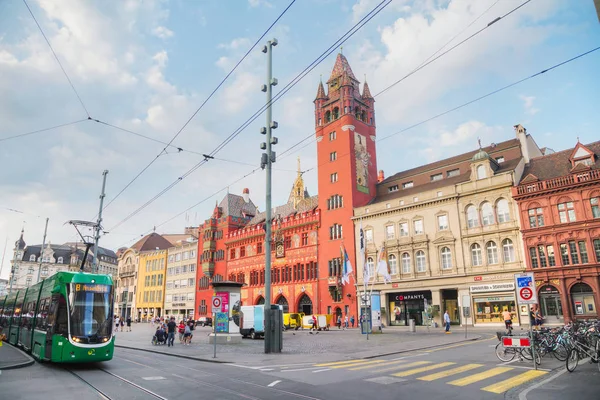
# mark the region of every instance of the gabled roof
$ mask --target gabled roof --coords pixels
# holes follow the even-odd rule
[[[140,252],[147,251],[156,250],[157,248],[161,250],[167,249],[173,246],[169,241],[157,233],[154,232],[148,235],[147,235],[130,247]]]
[[[326,82],[328,83],[332,80],[341,76],[346,75],[355,81],[358,81],[354,75],[348,61],[344,55],[340,53],[338,53],[332,72],[328,81]]]
[[[243,197],[235,194],[228,193],[219,204],[218,207],[221,208],[224,217],[228,216],[239,217],[252,216],[256,215],[256,207],[250,198],[247,204]]]

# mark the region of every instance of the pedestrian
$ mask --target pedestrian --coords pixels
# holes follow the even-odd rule
[[[184,336],[185,330],[185,325],[183,320],[181,320],[179,325],[178,327],[179,339],[180,343],[184,344],[183,343]]]
[[[353,314],[350,319],[351,324],[352,328],[354,328],[355,320],[355,318]]]
[[[125,323],[123,319],[120,319],[120,324],[121,332],[123,332],[124,327]]]
[[[115,332],[117,332],[119,327],[120,321],[119,317],[117,316],[115,316]]]
[[[338,314],[337,321],[338,330],[341,329],[342,322],[342,318],[340,314],[339,316]]]
[[[188,319],[188,321],[187,326],[188,326],[190,331],[190,335],[188,339],[188,344],[191,344],[191,341],[193,337],[194,324],[192,320],[190,319]]]
[[[175,330],[177,326],[174,317],[171,317],[171,319],[167,325],[168,335],[167,341],[168,343],[168,347],[173,346],[174,344]]]
[[[312,331],[317,331],[317,319],[315,315],[313,315],[312,318],[312,326],[309,333],[312,334]]]
[[[535,305],[535,315],[536,325],[538,329],[541,329],[543,324],[543,317],[540,310],[538,305]]]
[[[127,331],[130,332],[131,332],[131,325],[132,321],[130,316],[128,316],[126,320],[127,327]]]
[[[347,313],[344,320],[344,325],[345,329],[348,329],[349,327],[349,319]]]
[[[186,345],[190,345],[191,337],[191,329],[189,324],[186,324],[184,329],[184,333],[183,344]]]
[[[445,332],[446,334],[450,334],[450,318],[447,310],[446,310],[443,317],[444,318],[445,328]]]
[[[530,316],[530,324],[534,330],[537,329],[537,323],[536,314],[535,305],[532,305],[529,312]]]

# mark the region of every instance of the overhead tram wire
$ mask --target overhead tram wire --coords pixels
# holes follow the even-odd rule
[[[68,126],[77,124],[85,121],[89,121],[89,119],[85,118],[87,119],[82,119],[62,124],[46,128],[36,130],[24,133],[6,137],[2,138],[0,138],[0,142],[19,138],[39,133],[56,129]]]
[[[128,215],[109,230],[110,231],[121,225],[141,211],[203,165],[207,163],[209,159],[215,155],[238,135],[252,122],[256,119],[271,105],[278,100],[332,53],[336,50],[338,45],[345,43],[350,38],[368,22],[394,0],[384,0],[373,8],[369,13],[358,22],[314,61],[300,73],[280,92],[275,96],[271,102],[264,105],[251,117],[237,129],[203,160],[198,163],[156,195],[141,206]],[[124,188],[111,202],[123,192],[127,188]]]
[[[386,92],[412,75],[418,71],[462,45],[489,28],[496,23],[501,20],[513,13],[527,4],[533,0],[527,0],[521,4],[505,14],[493,20],[485,26],[472,34],[447,50],[419,66],[401,78],[385,88],[373,96],[374,98]],[[445,44],[442,48],[446,46]]]
[[[156,156],[129,182],[104,206],[103,211],[107,208],[126,190],[158,159],[189,124],[199,112],[215,94],[238,67],[248,56],[273,27],[283,16],[296,1],[297,0],[292,0],[290,3],[280,14],[246,52],[242,57],[213,90],[209,95],[188,119],[166,145],[160,153]],[[113,125],[105,124],[111,126]]]
[[[61,62],[51,44],[43,30],[32,11],[28,4],[26,0],[23,0],[23,4],[24,3],[42,35],[48,45],[50,49],[72,89],[79,101],[86,114],[88,119],[92,119],[91,118],[90,114],[82,99],[70,78]]]

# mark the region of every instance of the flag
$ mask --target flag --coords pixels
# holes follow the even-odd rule
[[[384,284],[390,283],[392,279],[391,278],[388,267],[387,260],[387,251],[385,247],[385,243],[383,243],[382,246],[379,256],[377,267],[377,272],[378,274],[383,276],[384,280]]]
[[[344,246],[340,246],[341,253],[343,266],[343,272],[341,281],[344,286],[347,282],[349,285],[350,281],[349,277],[353,270],[352,266],[351,264],[346,250]]]
[[[365,243],[364,232],[362,226],[362,219],[360,222],[359,239],[360,237],[359,244],[359,251],[361,256],[361,260],[364,264],[365,256]]]

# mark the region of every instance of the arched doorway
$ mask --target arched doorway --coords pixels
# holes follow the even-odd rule
[[[283,313],[288,313],[289,311],[289,305],[287,299],[285,298],[286,297],[282,295],[277,299],[276,304],[282,306]]]
[[[570,292],[572,304],[573,309],[575,317],[586,317],[597,316],[596,305],[594,300],[594,296],[592,288],[588,285],[584,283],[577,283],[571,287]]]
[[[265,304],[265,300],[263,296],[259,296],[257,300],[255,305],[263,305]]]
[[[334,319],[333,324],[337,324],[338,322],[338,318],[341,318],[342,323],[343,322],[342,311],[340,307],[336,307],[334,311]]]
[[[562,304],[560,294],[557,288],[551,285],[543,285],[539,290],[539,295],[541,311],[547,323],[557,322],[563,319],[563,315]]]
[[[306,315],[310,315],[313,314],[313,307],[312,302],[309,296],[305,294],[303,294],[299,301],[298,305],[298,310]]]

